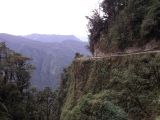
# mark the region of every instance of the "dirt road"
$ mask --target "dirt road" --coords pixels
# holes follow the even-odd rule
[[[93,60],[106,58],[117,57],[124,56],[137,55],[142,54],[155,53],[160,53],[160,50],[156,50],[152,51],[148,51],[140,52],[128,53],[124,53],[112,54],[105,56],[98,56],[88,57],[84,57],[76,58],[77,61],[82,61]]]

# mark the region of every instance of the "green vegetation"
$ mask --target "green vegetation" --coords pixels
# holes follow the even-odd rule
[[[11,51],[2,43],[0,47],[0,102],[0,119],[5,120],[83,120],[160,120],[160,52],[154,52],[135,54],[126,54],[123,56],[116,56],[97,58],[81,58],[84,56],[76,52],[75,59],[71,65],[63,71],[61,83],[59,89],[53,92],[50,88],[46,88],[42,91],[39,91],[29,86],[31,72],[33,67],[27,62],[29,59],[22,56]],[[92,17],[86,17],[90,20],[88,25],[90,34],[89,36],[90,40],[90,44],[89,48],[92,53],[96,54],[97,50],[103,53],[107,53],[122,52],[129,48],[139,49],[144,50],[147,45],[155,44],[151,48],[152,49],[157,49],[156,44],[160,46],[159,42],[160,35],[159,31],[160,27],[160,0],[104,0],[100,5],[100,11],[95,10]]]
[[[103,53],[123,51],[128,48],[133,47],[139,47],[141,48],[152,41],[154,41],[158,42],[160,37],[160,30],[159,32],[160,26],[160,1],[158,0],[103,0],[103,1],[100,5],[100,7],[101,11],[96,10],[94,11],[92,16],[88,17],[89,21],[88,27],[89,31],[90,35],[89,33],[90,46],[89,48],[92,53],[95,53],[96,48],[97,49],[103,52]]]
[[[77,105],[73,107],[73,109],[69,111],[65,111],[64,115],[63,113],[61,119],[66,120],[109,120],[107,119],[114,120],[127,120],[127,114],[120,108],[114,105],[110,102],[106,100],[106,95],[107,95],[104,91],[103,93],[95,94],[96,95],[88,94],[83,96],[82,99],[80,99]]]
[[[57,92],[55,91],[53,92],[50,88],[46,87],[43,91],[37,91],[35,88],[30,90],[27,95],[26,112],[27,110],[26,114],[27,118],[24,120],[48,120],[57,119],[58,116],[56,116],[56,110],[58,109],[57,106]]]
[[[50,88],[46,88],[42,91],[38,91],[35,89],[30,88],[30,82],[31,72],[33,71],[34,67],[28,62],[29,58],[24,57],[12,51],[5,46],[5,43],[0,43],[0,120],[50,120],[55,117],[56,119],[56,116],[54,116],[53,112],[56,108],[56,104],[57,92],[53,92]]]
[[[1,119],[8,120],[12,119],[15,120],[20,120],[24,119],[25,115],[25,99],[23,99],[27,96],[25,94],[28,88],[30,83],[29,81],[30,77],[30,73],[32,70],[32,65],[31,65],[26,61],[30,59],[25,57],[24,57],[8,49],[5,45],[5,43],[1,43],[0,46],[0,74],[0,104],[1,108],[0,111],[0,115]]]
[[[72,65],[68,69],[64,71],[62,84],[60,90],[60,95],[63,95],[62,100],[61,100],[63,104],[61,108],[60,120],[129,120],[127,119],[136,120],[153,120],[157,119],[160,114],[160,104],[159,100],[160,94],[160,89],[159,85],[160,81],[160,53],[155,53],[153,54],[148,54],[132,55],[121,57],[116,57],[108,59],[106,58],[97,60],[79,61],[74,61]]]
[[[99,59],[90,59],[82,61],[77,59],[77,57],[82,56],[77,53],[76,57],[72,64],[68,68],[64,69],[64,71],[61,78],[62,78],[61,84],[58,90],[53,92],[50,88],[46,88],[42,91],[39,91],[34,88],[30,88],[30,75],[33,70],[33,66],[26,61],[31,59],[22,56],[10,50],[2,43],[0,47],[0,52],[1,58],[0,65],[1,69],[0,82],[0,119],[5,120],[77,120],[149,120],[158,120],[160,115],[160,68],[160,53],[149,53],[134,55],[130,55],[124,56]]]

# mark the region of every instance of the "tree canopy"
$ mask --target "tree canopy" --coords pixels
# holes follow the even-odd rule
[[[145,46],[148,42],[154,41],[158,42],[160,37],[160,30],[159,32],[160,26],[160,1],[158,0],[104,0],[99,4],[100,8],[99,10],[95,10],[93,11],[93,15],[91,17],[87,17],[89,21],[88,26],[89,36],[90,50],[93,54],[98,48],[101,52],[105,53],[112,52],[122,51],[130,47],[141,47]]]

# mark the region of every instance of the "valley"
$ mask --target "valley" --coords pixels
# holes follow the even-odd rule
[[[74,36],[58,35],[44,35],[36,34],[37,40],[35,40],[35,35],[30,35],[30,37],[28,38],[21,36],[17,36],[6,34],[0,34],[0,41],[6,43],[7,47],[19,53],[32,59],[31,63],[35,66],[35,70],[33,74],[31,82],[34,87],[41,89],[48,86],[49,87],[54,88],[54,89],[58,87],[60,82],[60,77],[63,70],[66,67],[71,63],[74,57],[76,52],[78,52],[85,55],[89,55],[90,54],[88,50],[86,49],[87,43],[88,42],[83,42],[79,39]],[[50,42],[44,40],[48,39]]]

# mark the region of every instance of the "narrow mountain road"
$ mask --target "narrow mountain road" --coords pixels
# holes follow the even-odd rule
[[[121,53],[116,54],[112,54],[105,56],[98,56],[88,57],[84,57],[76,58],[76,61],[81,61],[94,60],[106,58],[116,57],[120,57],[123,56],[121,57],[125,56],[136,55],[143,54],[156,53],[160,53],[160,50],[155,50],[153,51],[148,51],[140,52],[126,53],[121,54]]]

